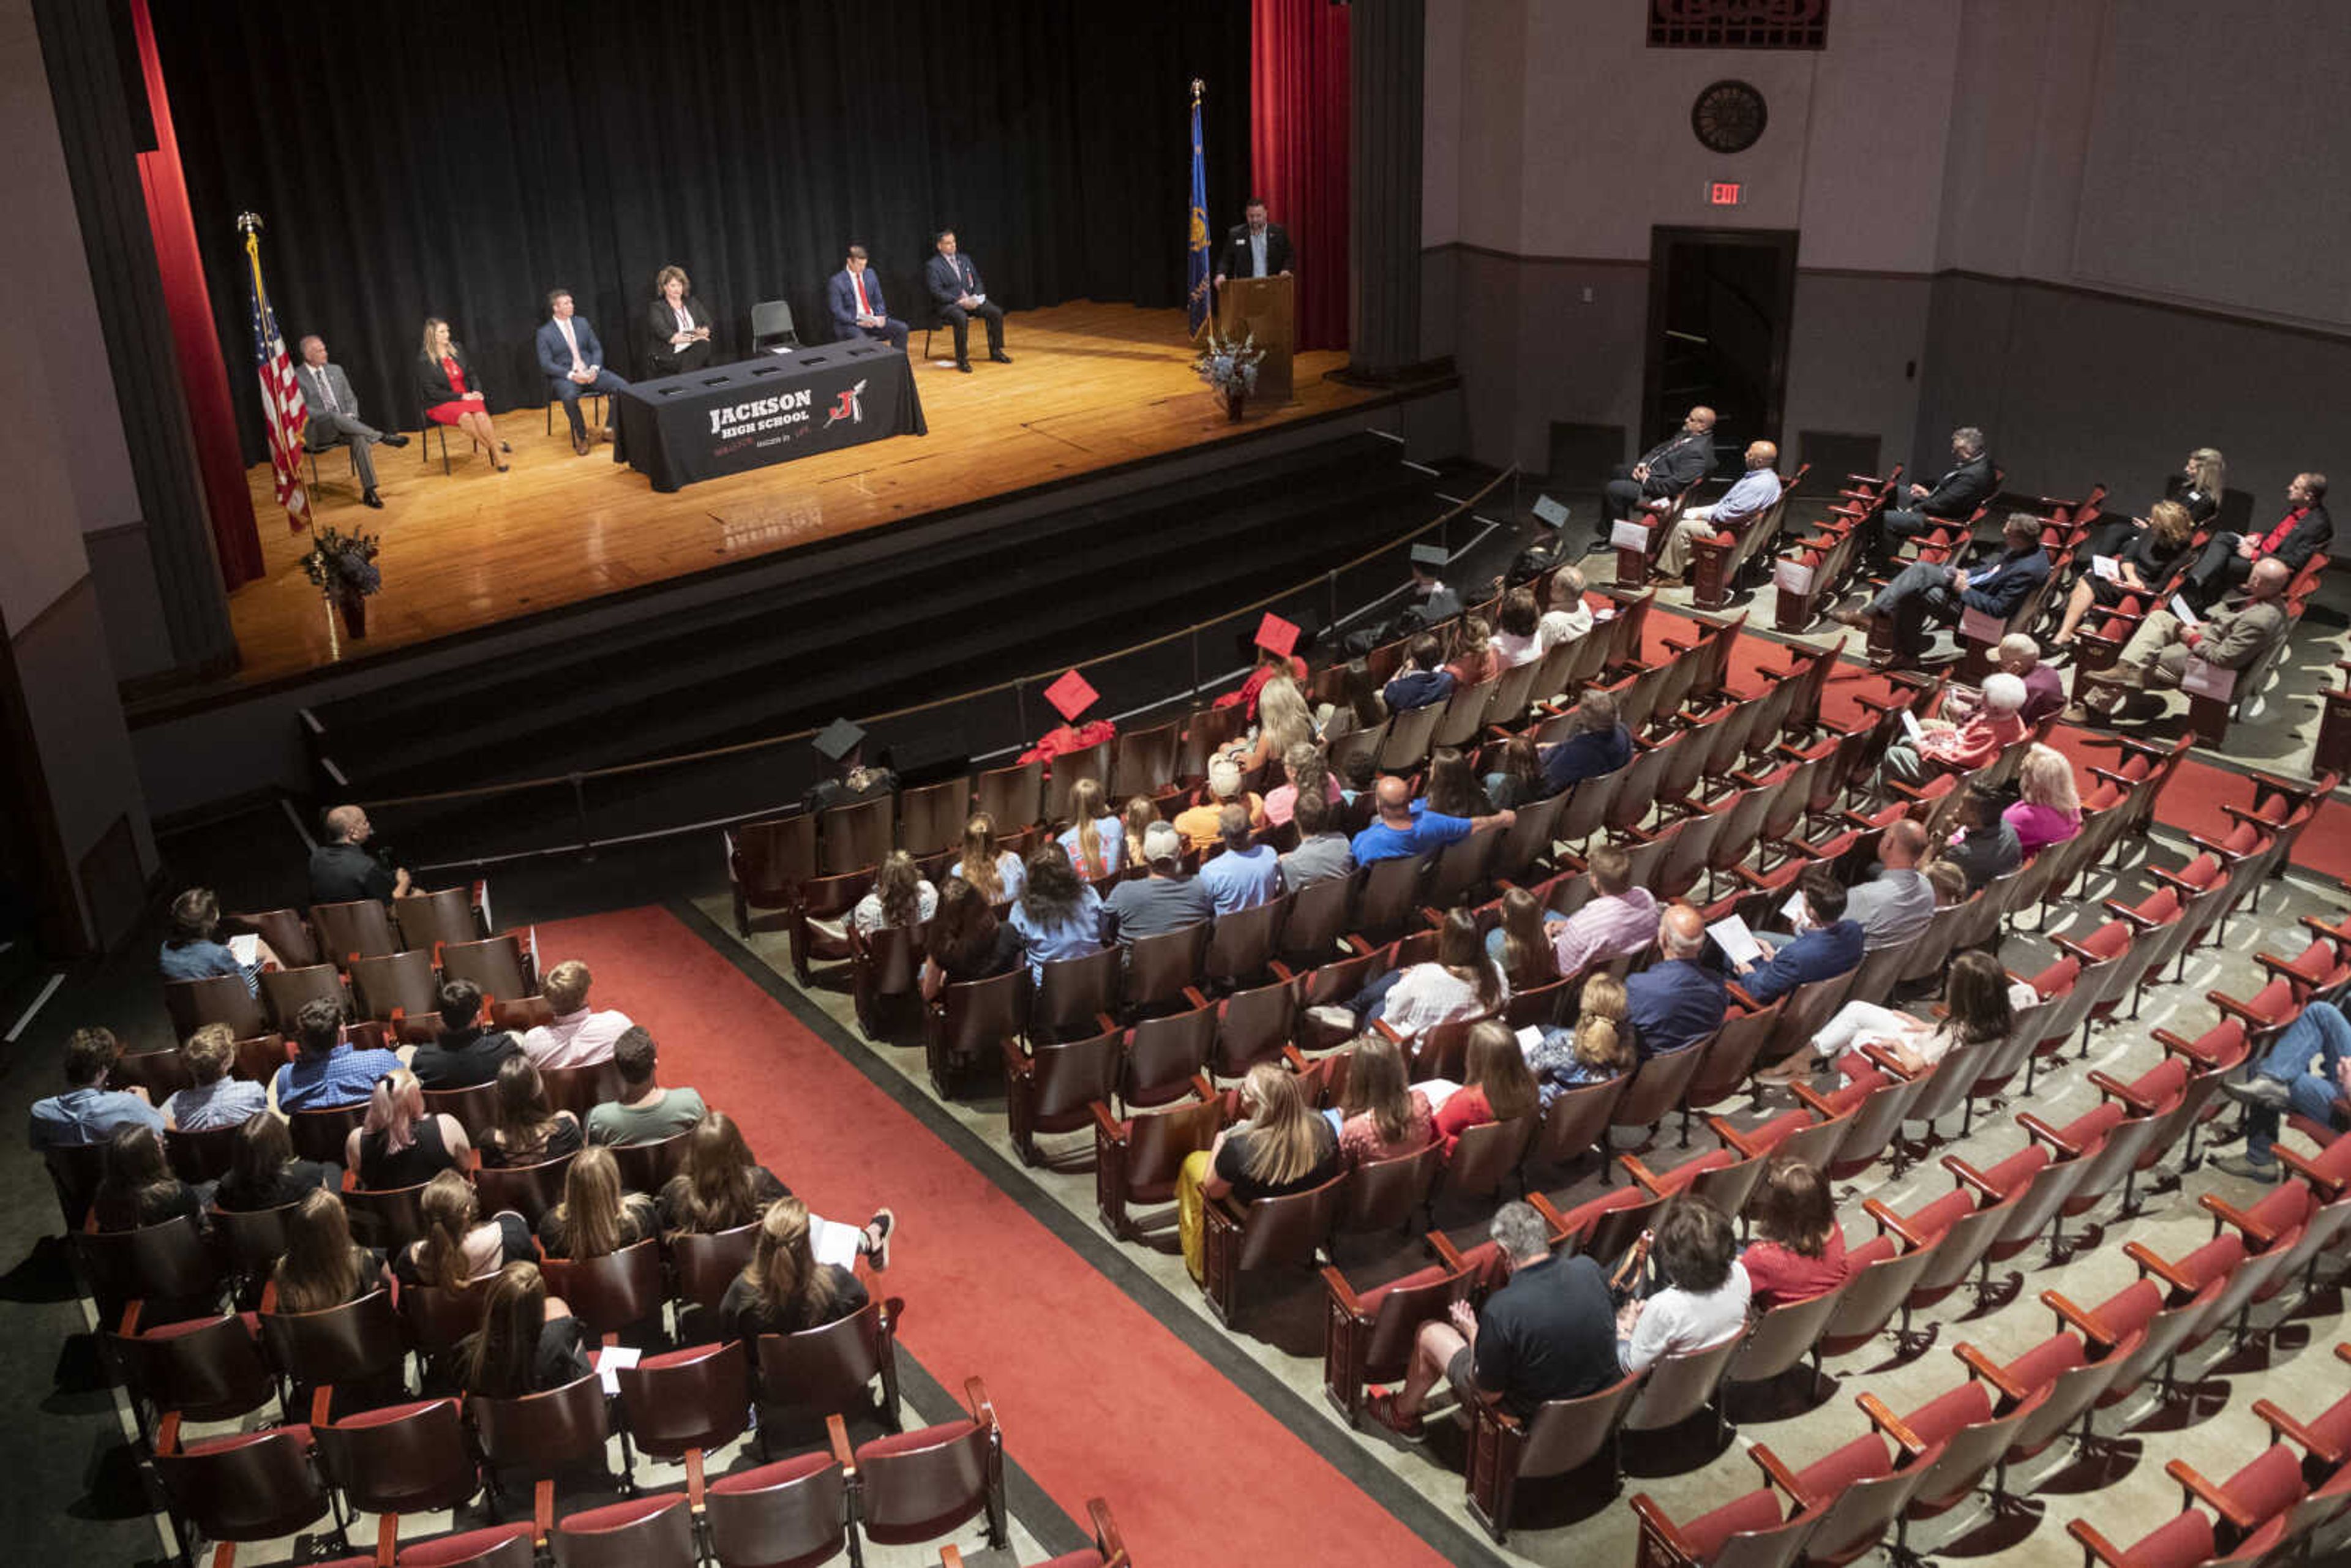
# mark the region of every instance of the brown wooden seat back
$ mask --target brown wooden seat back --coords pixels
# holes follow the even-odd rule
[[[323,960],[347,966],[352,956],[385,956],[402,950],[402,945],[395,932],[387,908],[381,901],[367,899],[310,906],[310,924]]]

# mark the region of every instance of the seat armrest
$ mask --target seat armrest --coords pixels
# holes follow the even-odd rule
[[[2226,1491],[2205,1478],[2183,1458],[2173,1458],[2165,1465],[2165,1473],[2181,1485],[2184,1493],[2183,1508],[2199,1501],[2219,1514],[2238,1531],[2249,1532],[2262,1521]]]
[[[2156,1254],[2143,1243],[2135,1240],[2126,1243],[2123,1253],[2140,1268],[2142,1277],[2152,1275],[2175,1291],[2192,1296],[2202,1287],[2184,1276],[2170,1263]]]
[[[1895,1442],[1912,1458],[1926,1452],[1929,1446],[1873,1393],[1865,1391],[1856,1396],[1856,1404],[1870,1419],[1874,1427]]]
[[[1878,1199],[1869,1198],[1864,1202],[1865,1212],[1878,1225],[1881,1234],[1891,1233],[1900,1238],[1909,1250],[1928,1244],[1927,1239],[1902,1217],[1895,1213]]]
[[[2273,1443],[2282,1437],[2292,1440],[2312,1457],[2333,1468],[2340,1466],[2346,1457],[2344,1451],[2319,1436],[2267,1399],[2257,1399],[2252,1406],[2252,1413],[2270,1427]]]
[[[1961,1342],[1953,1347],[1953,1353],[1968,1368],[1972,1376],[1980,1378],[1998,1391],[2003,1398],[2011,1402],[2022,1402],[2031,1392],[2009,1375],[2004,1370],[1970,1343]]]

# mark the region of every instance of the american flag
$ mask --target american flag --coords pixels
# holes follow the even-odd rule
[[[250,293],[256,366],[265,424],[268,436],[277,500],[287,510],[290,528],[298,533],[308,526],[308,500],[302,479],[301,462],[308,412],[290,361],[262,284],[257,233],[249,229],[245,237],[251,265]]]

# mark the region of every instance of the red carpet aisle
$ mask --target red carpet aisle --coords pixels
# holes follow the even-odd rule
[[[1006,1427],[1008,1454],[1073,1518],[1093,1494],[1109,1497],[1137,1561],[1174,1564],[1440,1563],[1444,1560],[1193,1352],[667,912],[650,908],[538,926],[542,954],[586,960],[595,974],[598,1002],[624,1009],[662,1043],[664,1081],[697,1087],[712,1105],[739,1118],[758,1154],[820,1214],[853,1221],[887,1202],[905,1228],[885,1285],[908,1302],[900,1341],[950,1390],[983,1375]]]

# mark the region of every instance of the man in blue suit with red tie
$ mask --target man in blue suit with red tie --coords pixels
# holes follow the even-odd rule
[[[905,323],[889,317],[878,275],[869,270],[867,251],[862,246],[852,245],[848,250],[844,269],[833,276],[829,284],[829,308],[838,340],[861,336],[885,340],[903,351],[908,342],[909,329]]]

